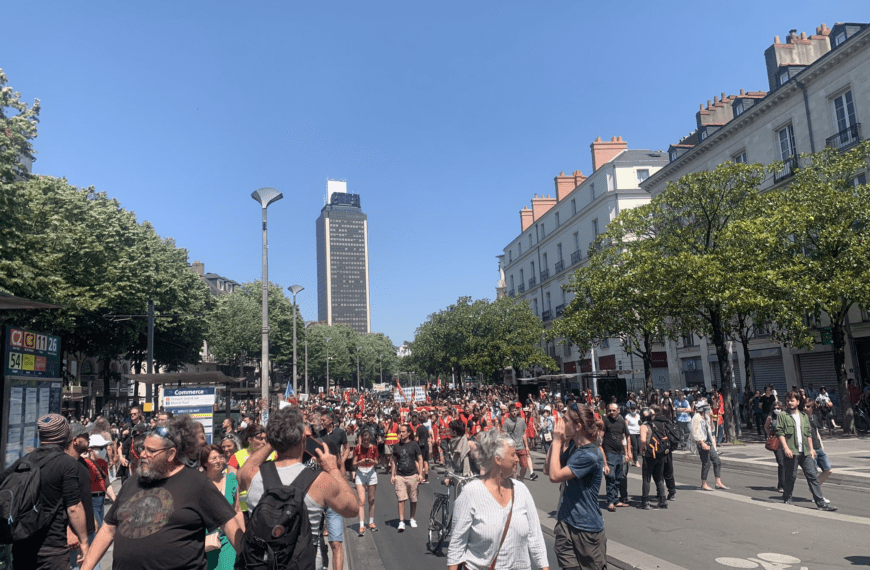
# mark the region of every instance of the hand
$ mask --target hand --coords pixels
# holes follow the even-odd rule
[[[606,461],[604,464],[604,474],[605,476],[609,475],[610,471],[610,468],[608,463]]]
[[[702,450],[710,450],[710,446],[709,445],[705,443],[701,443],[701,446]]]
[[[814,461],[815,459],[817,454],[815,449],[812,449],[811,452],[811,456]]]
[[[565,428],[564,423],[561,417],[556,420],[553,431],[553,437],[554,441],[563,439],[565,434]]]
[[[783,450],[785,457],[790,459],[793,458],[793,453],[789,448],[788,446],[783,446]]]
[[[330,453],[328,446],[325,442],[321,442],[321,448],[314,450],[317,454],[317,459],[322,469],[326,472],[330,472],[333,470],[338,468],[337,460],[335,456]]]
[[[77,562],[80,568],[82,566],[88,552],[88,545],[81,545],[80,550],[79,556],[78,557]]]
[[[392,474],[390,480],[392,485],[395,485],[395,476],[392,476]]]

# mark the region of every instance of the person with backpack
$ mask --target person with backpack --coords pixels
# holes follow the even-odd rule
[[[267,443],[250,456],[238,473],[240,488],[247,490],[250,517],[239,551],[236,567],[255,570],[285,568],[292,559],[297,570],[318,570],[325,567],[320,547],[325,511],[328,506],[343,517],[351,517],[358,513],[358,500],[338,465],[338,458],[330,452],[326,442],[320,442],[315,461],[320,468],[315,470],[308,468],[303,459],[309,437],[301,412],[296,407],[286,407],[272,413],[266,429]],[[298,529],[297,534],[290,532],[281,533],[276,537],[273,531],[279,526],[285,529]],[[275,460],[266,462],[266,457],[274,450],[277,454]],[[267,551],[271,551],[270,562],[264,561]],[[300,540],[308,535],[310,540]]]
[[[64,452],[71,440],[69,423],[63,416],[51,413],[37,419],[40,446],[0,473],[0,542],[12,545],[13,564],[16,569],[67,570],[71,567],[68,544],[67,523],[71,526],[79,544],[81,561],[90,552],[85,509],[82,503],[82,491],[77,460]]]

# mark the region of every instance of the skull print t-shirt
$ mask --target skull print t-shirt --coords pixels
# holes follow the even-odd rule
[[[137,476],[131,477],[123,486],[115,502],[105,518],[105,522],[115,526],[113,569],[165,570],[174,569],[204,570],[207,566],[204,548],[205,533],[219,528],[236,514],[234,509],[206,476],[197,470],[185,467],[173,476],[147,484]]]

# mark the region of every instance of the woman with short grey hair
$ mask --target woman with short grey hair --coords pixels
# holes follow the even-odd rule
[[[468,483],[456,501],[453,522],[453,529],[448,552],[448,570],[457,570],[462,562],[470,570],[502,569],[531,570],[533,560],[537,568],[549,570],[547,554],[536,506],[528,489],[523,483],[511,478],[518,462],[513,439],[496,429],[480,433],[477,444],[477,460],[484,474],[481,478]]]

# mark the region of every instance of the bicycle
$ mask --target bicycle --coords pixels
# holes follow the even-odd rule
[[[867,433],[870,429],[870,419],[867,414],[867,406],[859,403],[859,405],[853,408],[854,412],[854,421],[856,430],[861,433]]]
[[[454,495],[458,496],[465,484],[477,478],[475,475],[464,477],[448,471],[442,483],[447,486],[447,493],[435,493],[435,501],[428,522],[428,532],[427,549],[435,555],[440,555],[442,545],[451,532],[453,511],[453,504],[455,497],[451,497],[453,487],[457,488]]]

